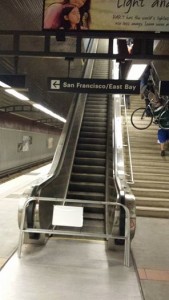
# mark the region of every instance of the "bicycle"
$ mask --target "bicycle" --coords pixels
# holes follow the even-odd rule
[[[135,128],[140,130],[144,130],[150,127],[151,124],[153,123],[157,125],[161,128],[165,129],[169,129],[169,99],[166,100],[163,106],[158,107],[160,108],[155,109],[154,106],[154,100],[149,98],[150,102],[145,108],[137,108],[136,111],[135,109],[131,115],[131,123]]]

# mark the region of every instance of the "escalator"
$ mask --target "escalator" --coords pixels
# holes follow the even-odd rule
[[[37,226],[34,221],[35,217],[33,213],[35,206],[33,201],[29,203],[29,207],[27,208],[27,219],[29,219],[29,228],[35,228],[48,229],[52,228],[53,207],[57,203],[51,200],[54,198],[62,201],[61,205],[67,205],[73,200],[73,205],[78,206],[82,206],[84,211],[83,220],[83,227],[79,229],[71,228],[66,228],[67,231],[73,231],[73,236],[75,230],[85,236],[85,233],[93,234],[97,238],[102,238],[106,235],[112,235],[113,225],[118,236],[120,228],[122,228],[121,235],[124,235],[124,226],[125,218],[122,218],[116,225],[114,216],[119,215],[114,207],[106,203],[121,202],[120,193],[114,178],[113,167],[113,136],[115,132],[112,121],[114,108],[112,95],[106,94],[79,94],[73,109],[73,114],[68,118],[72,121],[66,123],[67,129],[67,135],[63,129],[60,143],[56,150],[49,177],[37,185],[33,186],[30,196],[38,199],[37,206],[39,223]],[[95,78],[106,79],[111,78],[112,70],[112,61],[103,59],[88,60],[88,73],[85,73],[84,78]],[[108,51],[108,40],[99,40],[97,47],[97,51],[103,53]],[[63,231],[66,227],[56,225],[53,229]],[[45,200],[41,201],[41,198],[51,198],[50,202]],[[62,154],[58,162],[58,153]],[[60,147],[64,147],[61,152]],[[28,214],[30,214],[31,218],[28,218]],[[118,135],[122,134],[118,131]]]
[[[108,95],[89,95],[87,98],[83,120],[79,137],[73,165],[67,197],[69,199],[78,199],[96,201],[105,201],[106,161],[107,139],[107,117]],[[93,204],[93,207],[85,207],[84,212],[84,220],[87,221],[90,231],[99,229],[99,232],[102,232],[104,227],[104,207],[100,205],[100,207],[95,207]],[[84,231],[88,230],[87,229],[84,223]],[[107,70],[107,61],[104,66]],[[105,71],[105,77],[109,74]]]
[[[82,232],[91,232],[101,234],[106,232],[106,211],[104,202],[112,199],[112,190],[114,190],[112,174],[112,112],[113,114],[112,103],[113,99],[107,94],[80,94],[79,105],[74,113],[75,120],[72,126],[66,152],[64,157],[62,166],[58,176],[53,176],[50,181],[31,195],[38,194],[42,197],[52,197],[66,199],[74,199],[81,200],[80,206],[84,206],[83,228],[79,230]],[[91,78],[109,79],[112,69],[111,61],[100,59],[91,62],[90,67]],[[40,202],[39,208],[40,214],[40,224],[41,228],[50,228],[53,208],[53,203]],[[97,51],[104,53],[108,51],[108,44],[107,40],[98,42]],[[83,204],[84,200],[94,202],[91,204]],[[111,187],[111,197],[109,191]],[[102,204],[98,204],[98,201],[103,203]],[[58,226],[57,230],[62,228]],[[68,228],[69,231],[74,228]],[[113,195],[116,195],[115,190]],[[111,186],[109,183],[111,180]]]

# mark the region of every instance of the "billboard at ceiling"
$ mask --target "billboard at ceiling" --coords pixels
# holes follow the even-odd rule
[[[165,32],[169,32],[169,0],[97,0],[66,0],[60,1],[48,0],[44,0],[43,23],[43,29],[48,30],[53,30],[64,29],[67,31],[72,30],[76,30],[119,31],[142,31]]]

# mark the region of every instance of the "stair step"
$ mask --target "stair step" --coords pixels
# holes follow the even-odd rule
[[[146,188],[142,188],[132,187],[131,189],[133,193],[137,198],[137,196],[141,197],[145,195],[148,197],[152,197],[153,196],[155,198],[169,198],[169,189],[168,191],[164,190],[160,190],[157,188],[158,189]]]
[[[136,206],[136,215],[139,216],[149,217],[164,218],[169,218],[169,209],[165,208],[148,207]]]
[[[169,208],[169,201],[168,197],[167,199],[162,198],[146,197],[140,197],[136,196],[136,205],[138,206],[159,207]]]
[[[144,166],[143,162],[140,162],[139,166],[138,164],[133,164],[133,173],[137,172],[137,173],[141,172],[140,173],[146,172],[144,173],[153,173],[157,174],[159,173],[164,174],[168,174],[169,172],[169,171],[168,167],[164,168],[159,164],[159,166],[155,165],[157,164],[155,162],[154,164],[150,166],[149,164],[145,165]]]
[[[143,180],[145,181],[150,179],[150,178],[154,181],[158,180],[156,181],[161,182],[159,181],[163,182],[164,180],[164,182],[168,181],[168,172],[165,174],[164,174],[161,172],[160,171],[157,175],[156,171],[155,173],[147,173],[149,172],[145,173],[146,172],[140,173],[142,172],[138,173],[135,172],[134,175],[135,183],[138,180]]]
[[[168,181],[158,180],[135,180],[134,187],[137,188],[150,188],[151,186],[151,189],[156,189],[154,190],[159,189],[164,190],[164,189],[169,192],[169,185]]]

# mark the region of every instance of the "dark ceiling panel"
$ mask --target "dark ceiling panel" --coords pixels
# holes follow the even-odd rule
[[[0,19],[0,29],[3,30],[41,30],[42,28],[42,20],[43,4],[43,0],[38,0],[34,1],[30,0],[1,0]]]

